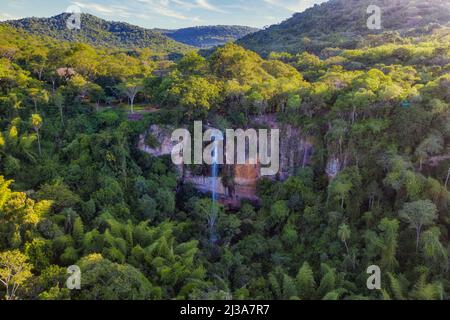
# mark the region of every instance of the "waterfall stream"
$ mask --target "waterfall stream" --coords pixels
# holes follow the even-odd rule
[[[219,152],[218,147],[219,143],[217,143],[219,137],[215,137],[214,147],[214,151],[212,155],[211,176],[212,203],[211,210],[211,215],[209,221],[210,239],[210,243],[212,244],[217,242],[218,238],[215,227],[218,217],[218,203],[217,205],[218,200],[217,185],[218,172],[219,158],[218,160]]]

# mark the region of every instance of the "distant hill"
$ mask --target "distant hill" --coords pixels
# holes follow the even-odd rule
[[[415,36],[430,33],[439,26],[448,26],[450,19],[450,0],[331,0],[325,3],[313,7],[301,13],[297,13],[291,18],[279,24],[249,35],[241,39],[237,43],[260,54],[265,55],[273,51],[285,51],[294,53],[303,50],[317,52],[328,47],[355,48],[367,39],[367,35],[379,35],[384,32],[394,31],[404,36]],[[369,5],[376,5],[380,7],[382,12],[381,18],[382,30],[370,30],[367,26],[367,20],[369,16],[367,9]]]
[[[96,46],[126,48],[127,49],[148,47],[157,52],[173,52],[178,53],[193,49],[193,47],[205,49],[224,44],[241,38],[258,30],[259,29],[243,26],[204,26],[187,28],[175,30],[152,29],[148,29],[121,22],[113,22],[104,20],[89,14],[82,14],[81,20],[82,26],[81,30],[69,30],[65,24],[70,14],[65,13],[49,18],[26,18],[18,20],[12,20],[5,23],[17,28],[21,28],[35,35],[45,35],[56,39],[80,42],[85,42]]]
[[[255,28],[244,26],[231,26],[219,25],[217,26],[202,26],[172,30],[161,30],[162,33],[174,40],[185,44],[203,49],[223,45],[229,42],[232,42],[259,30]]]
[[[69,30],[65,24],[70,14],[64,13],[62,14],[48,18],[27,18],[19,20],[7,21],[5,23],[17,28],[21,28],[33,34],[49,36],[56,39],[78,42],[83,42],[91,44],[95,46],[124,48],[128,49],[135,48],[143,48],[147,47],[158,53],[179,53],[194,49],[192,47],[175,41],[171,39],[159,32],[143,28],[126,23],[120,22],[112,22],[104,20],[89,14],[82,14],[81,21],[82,25],[81,30]]]

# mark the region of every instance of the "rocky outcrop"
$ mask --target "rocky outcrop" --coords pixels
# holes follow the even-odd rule
[[[183,177],[184,182],[188,182],[195,186],[198,191],[206,193],[212,192],[212,186],[215,185],[216,187],[216,192],[219,197],[225,198],[229,197],[228,191],[223,184],[220,177],[195,176],[193,176],[189,173]],[[215,184],[214,182],[215,179]]]
[[[335,178],[341,170],[341,163],[338,157],[332,157],[328,162],[326,168],[326,173],[329,179],[331,180]]]
[[[253,201],[259,201],[256,192],[257,184],[261,177],[259,164],[239,164],[231,165],[225,170],[225,166],[222,166],[223,171],[228,171],[227,175],[231,177],[231,182],[225,183],[221,177],[213,178],[209,176],[201,175],[194,175],[187,167],[179,166],[180,179],[186,182],[192,183],[199,191],[207,193],[212,192],[212,186],[215,185],[217,194],[222,201],[233,206],[237,206],[241,199],[247,199]],[[311,138],[303,135],[300,129],[289,125],[280,125],[276,119],[275,115],[266,115],[252,118],[252,126],[256,129],[260,128],[275,129],[280,129],[280,169],[278,175],[270,177],[273,179],[284,180],[295,173],[296,169],[308,166],[311,162],[311,158],[313,151],[313,144]],[[171,141],[171,135],[173,128],[152,125],[147,131],[140,136],[138,148],[142,151],[157,157],[171,154],[172,149],[177,143]]]
[[[171,154],[172,150],[176,143],[171,141],[171,136],[173,128],[168,127],[164,127],[157,125],[152,125],[146,132],[140,135],[138,146],[140,150],[156,157],[158,157]],[[153,138],[152,145],[150,146],[147,140],[150,134]]]
[[[293,175],[296,169],[306,167],[311,163],[311,159],[313,152],[313,147],[312,138],[303,134],[300,129],[287,124],[280,124],[277,120],[275,115],[263,115],[265,116],[254,117],[252,120],[253,124],[257,126],[264,126],[273,129],[280,129],[280,170],[277,179],[284,180]]]

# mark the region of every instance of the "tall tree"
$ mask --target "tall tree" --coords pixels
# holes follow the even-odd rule
[[[399,265],[396,259],[396,254],[398,243],[397,239],[398,235],[399,221],[395,219],[391,220],[385,217],[380,223],[378,227],[382,233],[380,238],[381,242],[380,244],[381,248],[381,266],[383,270],[392,271]]]
[[[296,280],[296,284],[298,293],[301,299],[313,299],[315,295],[316,283],[314,277],[313,271],[308,262],[304,262],[302,266],[299,270],[295,280]]]
[[[428,136],[419,146],[416,150],[415,154],[419,161],[419,166],[420,166],[419,170],[422,171],[423,167],[423,163],[429,156],[440,153],[444,148],[444,140],[441,133],[433,133]]]
[[[56,107],[58,108],[60,116],[61,124],[62,127],[64,127],[64,116],[63,114],[64,96],[60,89],[58,89],[52,96],[52,100]]]
[[[6,299],[11,300],[15,299],[18,288],[26,282],[32,275],[31,271],[32,267],[27,261],[28,261],[27,257],[18,250],[0,252],[0,283],[5,287],[6,291]]]
[[[41,146],[40,134],[40,130],[42,126],[43,121],[39,114],[33,114],[31,119],[31,123],[36,133],[38,141],[39,154],[41,157],[42,153]]]
[[[134,112],[134,102],[137,95],[144,88],[143,81],[143,80],[139,78],[135,78],[135,79],[128,80],[116,86],[120,93],[126,95],[128,98],[131,113],[133,114]]]
[[[400,218],[409,224],[410,228],[414,229],[416,232],[416,252],[418,252],[419,246],[419,242],[420,238],[423,228],[427,226],[432,225],[437,218],[437,210],[436,205],[429,200],[419,200],[419,201],[407,203],[403,206],[403,209],[399,213]]]
[[[43,89],[35,88],[31,88],[28,93],[34,105],[35,111],[35,113],[38,113],[38,103],[42,102],[43,103],[47,103],[49,99],[49,97],[47,91]]]
[[[95,102],[96,110],[98,113],[100,105],[100,101],[104,100],[106,99],[106,95],[105,92],[102,87],[94,83],[89,83],[88,86],[88,94],[91,101],[91,102]]]
[[[349,248],[347,242],[350,238],[351,234],[351,231],[348,225],[347,224],[343,224],[339,227],[338,232],[338,236],[341,242],[342,241],[344,243],[347,253],[348,255],[349,253]]]
[[[32,70],[37,76],[39,80],[42,80],[44,72],[48,64],[48,50],[45,46],[42,46],[38,47],[33,47],[33,54],[29,57],[30,61],[30,65]]]
[[[350,175],[344,172],[342,172],[330,183],[329,187],[330,193],[334,195],[335,201],[339,201],[341,209],[344,209],[345,200],[348,198],[353,187],[353,183],[352,183]]]
[[[74,222],[72,233],[72,236],[75,241],[77,245],[82,245],[82,243],[84,236],[84,225],[82,219],[79,217],[77,217]]]
[[[436,265],[439,271],[443,270],[448,269],[449,265],[448,257],[448,253],[446,249],[442,244],[440,240],[441,233],[439,227],[433,227],[428,230],[424,232],[422,236],[423,254],[427,262],[431,262],[431,266]]]

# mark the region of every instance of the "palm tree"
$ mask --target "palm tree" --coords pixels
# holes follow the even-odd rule
[[[410,286],[407,280],[403,275],[397,276],[391,273],[387,273],[390,281],[390,292],[383,290],[384,299],[391,299],[391,292],[394,298],[398,300],[443,300],[443,295],[444,291],[443,286],[441,282],[437,281],[430,283],[427,280],[428,276],[428,272],[426,271],[421,273],[418,279],[412,288]]]
[[[32,125],[37,135],[39,152],[40,157],[42,154],[40,138],[40,134],[39,133],[40,129],[42,126],[42,119],[39,114],[33,114],[31,119]]]
[[[37,106],[39,102],[47,103],[49,98],[46,90],[44,90],[36,88],[31,88],[29,91],[29,93],[30,97],[33,102],[35,110],[35,113],[38,113],[38,109]]]
[[[347,242],[349,239],[351,235],[351,231],[348,225],[347,224],[343,224],[339,227],[338,231],[338,235],[339,239],[343,242],[346,248],[347,254],[349,254],[349,248]]]

